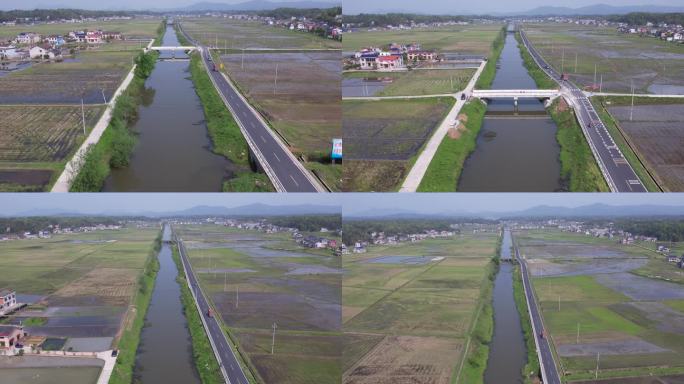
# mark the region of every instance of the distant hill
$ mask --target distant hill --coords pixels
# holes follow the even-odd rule
[[[345,214],[345,217],[356,218],[395,219],[430,218],[448,218],[452,217],[473,218],[485,218],[489,219],[554,217],[563,218],[590,217],[626,217],[649,216],[684,216],[684,206],[645,205],[617,206],[602,204],[593,204],[579,207],[562,207],[542,205],[518,211],[498,212],[481,211],[479,212],[458,210],[435,213],[427,213],[403,209],[394,211],[390,210],[374,210],[366,212],[356,212],[349,215]]]
[[[328,8],[341,5],[341,1],[309,1],[275,2],[264,0],[252,0],[241,3],[232,4],[217,2],[200,2],[184,7],[174,9],[180,11],[245,11],[272,10],[283,7],[304,9],[315,8]]]
[[[596,4],[577,8],[549,6],[542,6],[523,12],[511,13],[512,15],[549,16],[565,16],[588,15],[610,15],[625,14],[635,12],[664,13],[675,12],[684,12],[684,6],[668,6],[646,5],[624,6],[614,6],[606,4]]]
[[[251,204],[248,205],[230,208],[221,206],[199,206],[177,211],[161,211],[157,212],[151,211],[143,212],[137,211],[105,210],[98,212],[77,212],[58,209],[35,209],[17,214],[0,214],[0,216],[9,217],[62,216],[66,217],[89,216],[126,216],[167,217],[190,216],[277,216],[300,215],[339,214],[339,206],[315,205],[311,204],[299,205],[279,206],[263,204]]]

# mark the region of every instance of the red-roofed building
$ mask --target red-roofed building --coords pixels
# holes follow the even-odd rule
[[[403,60],[402,56],[398,55],[387,55],[383,56],[379,56],[376,61],[377,66],[378,70],[384,71],[388,71],[395,70],[403,68]]]

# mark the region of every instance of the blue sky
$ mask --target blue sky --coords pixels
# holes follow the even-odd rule
[[[332,194],[313,194],[233,193],[229,194],[213,193],[86,193],[54,194],[46,193],[34,194],[0,193],[0,211],[4,214],[12,214],[23,213],[37,209],[57,210],[78,213],[100,213],[104,211],[109,212],[113,210],[124,212],[148,212],[177,211],[201,205],[235,207],[258,203],[270,205],[294,205],[307,204],[333,206],[339,205]]]

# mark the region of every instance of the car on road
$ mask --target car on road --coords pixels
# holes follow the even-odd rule
[[[213,318],[213,312],[211,308],[208,308],[206,314],[207,317],[209,318]]]
[[[111,356],[112,357],[117,357],[118,355],[118,350],[114,349],[113,351],[112,349]]]
[[[465,100],[466,98],[466,97],[465,93],[462,93],[461,96],[461,100]]]

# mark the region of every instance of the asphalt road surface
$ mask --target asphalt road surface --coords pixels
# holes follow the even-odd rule
[[[572,83],[568,81],[561,80],[561,74],[554,70],[531,45],[523,31],[520,32],[526,47],[539,66],[544,71],[561,86],[562,93],[566,96],[573,99],[580,122],[588,133],[590,143],[595,149],[606,172],[611,180],[607,181],[612,185],[611,189],[617,192],[648,192],[615,143],[604,124],[599,117],[589,99],[582,90]]]
[[[201,310],[200,314],[205,320],[207,334],[212,339],[215,350],[219,357],[219,363],[225,370],[230,384],[250,384],[244,373],[235,355],[232,350],[228,341],[216,318],[207,316],[209,305],[207,300],[198,284],[196,277],[187,257],[185,248],[182,242],[182,240],[178,239],[178,244],[181,260],[188,272],[188,280]]]
[[[556,366],[550,343],[547,337],[541,335],[545,332],[541,317],[529,278],[526,263],[520,256],[517,244],[515,250],[516,259],[519,261],[522,271],[523,283],[525,287],[526,297],[531,313],[531,319],[533,323],[535,336],[538,348],[537,352],[540,358],[544,372],[544,376],[547,380],[545,384],[561,384],[560,376]]]
[[[209,74],[213,79],[218,91],[223,95],[224,101],[228,103],[233,112],[234,117],[247,132],[255,146],[257,146],[267,164],[261,166],[269,166],[286,192],[318,192],[323,190],[310,177],[288,150],[283,147],[272,134],[269,128],[257,117],[255,112],[250,108],[247,103],[227,81],[220,71],[208,70]],[[186,38],[193,44],[202,48],[202,58],[210,69],[214,68],[209,51],[199,44],[183,31]]]

